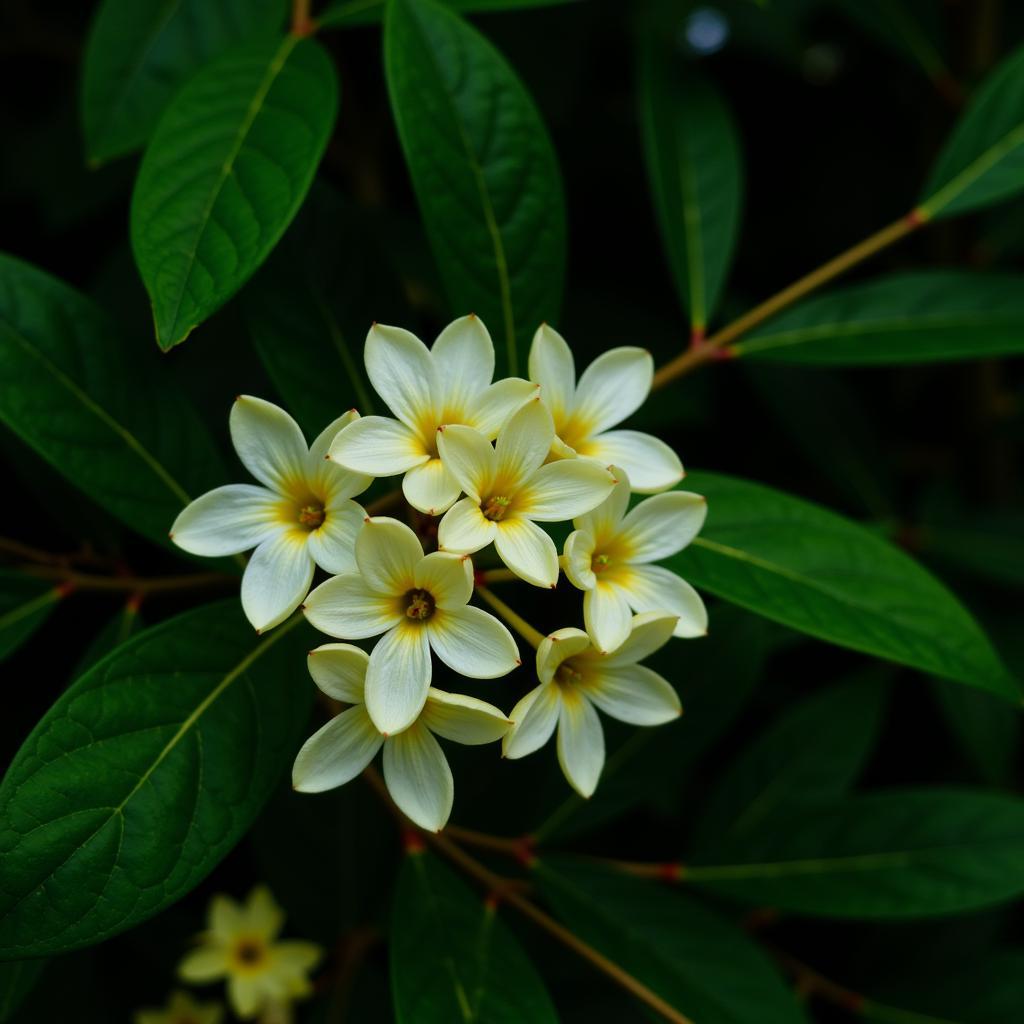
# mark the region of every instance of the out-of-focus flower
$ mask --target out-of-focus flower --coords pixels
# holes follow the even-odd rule
[[[218,1003],[198,1003],[183,991],[175,991],[170,997],[165,1009],[152,1009],[137,1011],[134,1016],[134,1024],[222,1024],[224,1013],[222,1005]]]

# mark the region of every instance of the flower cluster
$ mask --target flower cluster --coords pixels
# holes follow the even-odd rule
[[[684,476],[679,457],[651,435],[616,427],[641,406],[651,388],[654,361],[642,348],[618,347],[598,357],[577,379],[573,356],[563,337],[546,325],[536,331],[529,357],[529,380],[511,377],[494,382],[495,350],[484,324],[472,314],[448,325],[431,348],[403,329],[374,324],[365,343],[366,373],[394,418],[349,412],[329,425],[308,449],[298,426],[286,412],[263,400],[242,395],[231,410],[231,436],[241,461],[260,483],[223,486],[193,501],[179,516],[170,533],[175,543],[194,554],[218,556],[255,549],[242,578],[242,605],[258,632],[283,622],[300,606],[315,628],[343,642],[378,638],[369,653],[347,642],[326,644],[309,653],[308,670],[324,694],[348,706],[306,742],[294,763],[294,787],[311,793],[342,785],[363,770],[382,748],[385,783],[397,805],[420,827],[438,831],[447,822],[453,802],[453,776],[436,737],[470,745],[501,740],[504,756],[517,759],[538,749],[557,731],[558,757],[568,781],[583,797],[593,794],[604,762],[604,739],[595,708],[628,723],[651,726],[672,720],[682,710],[673,687],[639,662],[672,638],[704,635],[707,615],[694,588],[656,562],[686,547],[704,524],[705,499],[674,488]],[[558,629],[536,644],[537,687],[526,694],[508,716],[487,702],[432,687],[432,655],[459,675],[474,679],[500,678],[521,664],[516,640],[499,618],[470,603],[476,590],[529,641],[539,636],[485,588],[471,558],[491,547],[509,574],[544,590],[556,588],[560,571],[583,593],[584,629]],[[366,512],[355,500],[376,478],[400,475],[411,524]],[[544,524],[573,521],[561,555]],[[309,592],[317,565],[330,576]],[[653,495],[629,509],[632,493]]]

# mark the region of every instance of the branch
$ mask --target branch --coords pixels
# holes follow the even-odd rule
[[[484,601],[488,604],[525,640],[536,649],[544,639],[544,635],[534,628],[505,603],[484,586],[478,584],[476,591]]]
[[[27,575],[39,578],[56,580],[70,589],[79,590],[126,592],[141,595],[163,592],[218,586],[237,585],[237,579],[229,575],[213,572],[158,577],[116,576],[107,576],[77,572],[57,566],[39,565],[26,565],[16,567]]]

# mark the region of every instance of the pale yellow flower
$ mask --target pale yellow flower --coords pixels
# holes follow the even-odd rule
[[[138,1011],[134,1016],[134,1024],[221,1024],[225,1013],[220,1003],[198,1003],[185,992],[175,991],[171,996],[165,1009],[159,1010],[154,1009]]]

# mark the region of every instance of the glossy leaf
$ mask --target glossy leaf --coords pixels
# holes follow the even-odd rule
[[[937,218],[960,214],[1005,200],[1024,190],[1024,46],[1013,52],[986,79],[959,120],[938,159],[923,191],[918,210],[925,218]]]
[[[145,144],[165,106],[185,79],[230,47],[255,34],[282,28],[288,4],[283,0],[168,0],[104,0],[96,13],[85,48],[81,97],[81,117],[88,158],[97,163],[133,151]]]
[[[698,857],[683,875],[689,883],[738,899],[800,913],[847,918],[880,919],[910,918],[969,910],[1012,899],[1024,891],[1024,801],[987,792],[938,788],[882,792],[839,800],[833,804],[779,815],[717,849],[714,864]]]
[[[821,507],[757,484],[721,474],[689,473],[685,488],[707,496],[709,512],[705,529],[685,551],[669,560],[670,567],[697,587],[812,636],[989,691],[1013,701],[1020,701],[1020,690],[973,617],[941,583],[906,554],[863,527]]]
[[[290,36],[263,38],[232,50],[191,78],[166,109],[145,152],[132,198],[131,236],[135,259],[152,302],[157,341],[166,350],[179,343],[237,291],[266,258],[294,216],[306,194],[333,127],[338,104],[338,83],[330,60],[317,41]]]
[[[311,693],[292,670],[303,649],[286,626],[257,639],[234,600],[194,610],[140,633],[94,667],[62,695],[23,744],[0,785],[0,956],[10,958],[46,955],[98,942],[137,924],[186,894],[223,858],[245,832],[298,747],[305,732]]]
[[[457,1020],[477,1024],[555,1024],[558,1018],[540,976],[499,915],[498,906],[466,886],[448,867],[426,852],[409,853],[399,873],[394,899],[390,947],[392,987],[397,1024],[448,1024]]]
[[[713,315],[730,266],[738,234],[742,196],[742,163],[739,141],[731,113],[717,91],[693,65],[685,60],[671,38],[654,31],[646,33],[639,55],[639,105],[646,161],[657,218],[680,298],[688,312],[693,330],[702,334]]]
[[[23,645],[46,620],[65,592],[52,582],[12,571],[0,571],[0,660],[7,658]]]
[[[1007,274],[980,274],[967,271],[935,270],[900,274],[843,288],[814,298],[772,319],[732,348],[733,354],[753,359],[813,365],[861,366],[971,359],[1024,354],[1024,277]]]
[[[317,23],[324,28],[341,27],[379,22],[384,16],[387,0],[332,0],[316,18]],[[454,11],[469,13],[512,10],[556,6],[579,2],[579,0],[438,0],[446,7]]]
[[[845,794],[855,782],[871,752],[880,729],[886,694],[879,669],[861,673],[841,684],[824,689],[795,705],[777,719],[731,763],[714,787],[705,810],[696,827],[694,843],[697,849],[708,853],[760,827],[779,814],[805,807],[813,814],[813,806]],[[1008,714],[1015,714],[1002,703]]]
[[[533,101],[513,69],[485,38],[455,14],[433,0],[391,0],[385,26],[385,65],[393,114],[426,227],[454,315],[477,312],[488,326],[499,350],[505,349],[509,374],[523,369],[524,347],[542,320],[557,321],[563,285],[566,241],[565,208],[559,169],[547,131]]]
[[[636,879],[587,862],[566,857],[540,859],[533,872],[540,890],[555,912],[572,931],[657,993],[679,1012],[702,1024],[798,1024],[807,1018],[767,958],[742,930],[690,897],[653,882]]]
[[[89,299],[36,268],[8,256],[0,255],[0,419],[82,491],[149,539],[166,544],[169,526],[188,499],[225,478],[220,460],[190,402],[158,370],[156,353],[140,353],[121,339],[115,326]]]

